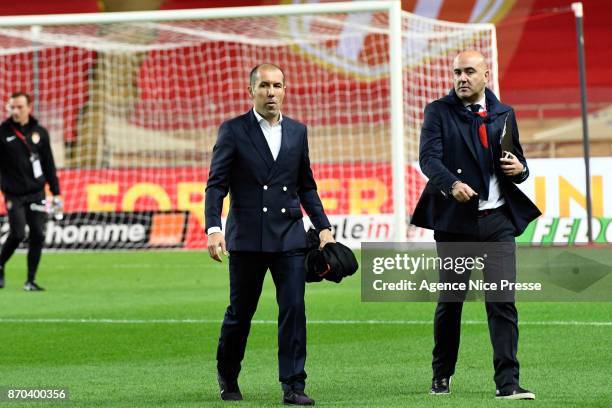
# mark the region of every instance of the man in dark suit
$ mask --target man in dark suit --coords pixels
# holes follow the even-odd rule
[[[205,211],[209,253],[214,260],[221,261],[219,252],[229,251],[230,303],[225,314],[218,345],[217,358],[218,377],[222,400],[242,400],[237,381],[243,359],[252,316],[256,309],[266,271],[270,269],[276,288],[276,297],[279,308],[278,325],[278,339],[279,379],[282,384],[284,404],[313,405],[314,401],[305,394],[306,322],[304,301],[305,281],[304,259],[307,242],[303,223],[301,206],[305,209],[316,229],[320,231],[321,246],[333,241],[329,222],[324,212],[310,165],[306,126],[282,114],[280,110],[285,94],[284,72],[274,64],[261,64],[252,69],[250,76],[249,94],[253,102],[252,110],[221,125],[213,151],[205,197]],[[221,229],[221,212],[223,199],[229,191],[231,199],[225,237]]]
[[[499,258],[501,269],[512,279],[516,279],[515,236],[520,235],[529,223],[540,215],[540,210],[514,185],[527,180],[529,172],[520,143],[515,114],[511,107],[500,102],[486,86],[490,74],[485,59],[480,52],[469,50],[460,53],[454,60],[454,89],[446,96],[427,105],[421,133],[419,161],[422,171],[429,179],[416,207],[411,221],[414,225],[433,230],[440,258],[446,252],[452,252],[452,244],[473,242],[506,244],[511,250]],[[486,308],[494,356],[496,398],[513,399],[535,399],[535,394],[519,386],[519,364],[516,356],[518,340],[518,318],[512,294],[511,299],[486,299]],[[449,394],[450,381],[455,369],[459,346],[461,314],[465,292],[451,301],[441,297],[436,308],[434,323],[433,376],[431,394]],[[458,274],[453,271],[440,270],[440,281],[456,280]],[[500,140],[506,132],[512,138],[507,151],[502,151]],[[485,281],[492,273],[493,259],[485,267]]]

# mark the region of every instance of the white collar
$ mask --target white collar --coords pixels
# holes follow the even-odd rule
[[[262,120],[266,120],[267,123],[267,120],[260,115],[256,110],[254,107],[253,109],[252,109],[258,123],[261,123]],[[277,123],[278,124],[280,124],[281,123],[283,119],[282,112],[279,112],[279,119]]]
[[[475,103],[476,104],[480,105],[482,109],[486,110],[486,95],[483,95],[483,96],[480,100]],[[463,106],[468,107],[473,104],[469,102],[467,102],[463,104],[465,105]]]

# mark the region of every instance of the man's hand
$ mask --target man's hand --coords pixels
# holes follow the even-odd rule
[[[460,181],[454,184],[451,193],[454,198],[459,202],[463,203],[469,201],[473,197],[478,195],[470,186]]]
[[[512,177],[520,174],[524,169],[523,164],[519,161],[517,157],[510,152],[504,151],[504,157],[500,158],[501,164],[501,168],[505,175]]]
[[[226,243],[224,238],[224,234],[221,232],[216,232],[208,235],[208,251],[211,258],[219,262],[222,262],[222,260],[219,253],[220,251],[227,256],[228,254],[226,248]]]
[[[328,229],[324,229],[319,232],[320,244],[320,249],[321,249],[328,243],[334,243],[335,241],[331,231]]]
[[[58,221],[64,219],[63,202],[62,197],[58,195],[53,197],[51,201],[50,212],[55,220]]]

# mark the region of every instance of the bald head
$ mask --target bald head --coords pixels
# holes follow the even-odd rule
[[[483,54],[476,50],[465,50],[457,55],[454,60],[454,66],[461,65],[466,65],[477,66],[487,70],[487,65],[486,60]]]
[[[475,103],[484,97],[485,88],[489,78],[489,70],[484,55],[478,51],[474,50],[467,50],[460,53],[455,57],[453,65],[454,79],[454,88],[457,95],[460,99],[466,103]]]

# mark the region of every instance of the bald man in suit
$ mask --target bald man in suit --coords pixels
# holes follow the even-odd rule
[[[417,204],[411,221],[414,225],[434,230],[439,258],[457,249],[457,243],[487,243],[489,248],[505,248],[506,252],[497,258],[490,257],[484,270],[485,280],[498,278],[497,273],[507,274],[509,280],[516,280],[515,237],[521,234],[529,223],[540,215],[540,210],[515,186],[528,178],[529,172],[520,142],[515,113],[511,107],[502,103],[486,86],[489,79],[489,71],[484,56],[476,50],[467,50],[457,55],[453,63],[454,87],[448,95],[426,106],[420,141],[420,167],[429,180]],[[485,297],[488,322],[494,355],[496,399],[535,399],[535,394],[519,386],[519,364],[517,359],[518,333],[518,317],[513,294],[510,298],[492,299]],[[454,294],[455,298],[441,296],[436,309],[434,324],[433,377],[431,395],[450,394],[450,383],[455,370],[459,347],[461,313],[465,292]],[[453,281],[467,278],[469,274],[440,269],[440,281]],[[509,151],[502,151],[500,140],[505,131],[511,139]]]

